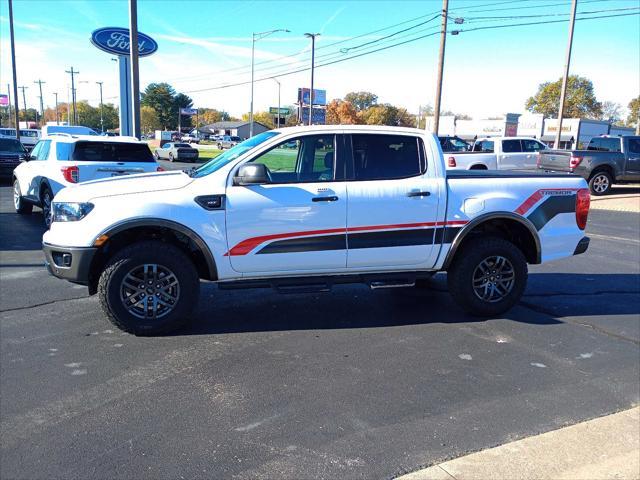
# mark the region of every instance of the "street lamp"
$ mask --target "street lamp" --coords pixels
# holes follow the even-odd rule
[[[281,95],[281,84],[276,78],[272,77],[272,81],[273,79],[278,85],[278,101],[277,120],[278,118],[277,124],[277,128],[281,127],[280,126],[280,109],[281,101],[280,103]]]
[[[254,127],[253,115],[254,107],[254,62],[255,42],[264,38],[274,33],[281,32],[289,33],[290,31],[287,29],[277,29],[273,30],[264,32],[252,33],[252,42],[251,65],[251,91],[250,114],[249,120],[250,124],[250,137],[253,137]]]
[[[311,52],[312,52],[311,59],[311,85],[310,89],[309,110],[309,125],[312,126],[313,103],[314,97],[313,99],[314,93],[314,73],[315,51],[315,38],[321,34],[319,33],[305,33],[304,35],[309,38],[311,38],[312,43]]]
[[[94,82],[98,85],[99,85],[100,95],[100,115],[101,133],[104,133],[103,114],[103,103],[102,86],[104,82],[100,81],[99,81]]]

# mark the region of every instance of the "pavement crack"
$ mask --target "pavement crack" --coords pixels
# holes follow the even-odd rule
[[[50,305],[58,303],[88,298],[91,297],[87,295],[83,296],[65,299],[58,299],[54,300],[26,306],[10,308],[8,309],[0,310],[0,313],[5,313],[24,310]]]

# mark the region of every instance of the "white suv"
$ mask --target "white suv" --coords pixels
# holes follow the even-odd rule
[[[34,205],[42,208],[46,227],[50,227],[50,205],[55,195],[64,188],[81,182],[137,173],[153,172],[162,170],[155,160],[147,144],[132,137],[103,137],[60,134],[53,134],[40,140],[34,148],[28,160],[16,167],[13,173],[14,203],[17,214],[30,214]]]

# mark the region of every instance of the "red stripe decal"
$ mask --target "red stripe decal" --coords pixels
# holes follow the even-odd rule
[[[342,228],[294,232],[268,235],[250,238],[242,241],[233,247],[225,256],[241,256],[249,253],[258,246],[267,241],[306,236],[341,233],[367,231],[386,230],[409,228],[444,226],[455,226],[467,224],[468,220],[456,220],[454,221],[399,224],[368,226],[351,227],[346,229]]]
[[[563,189],[542,189],[535,192],[522,203],[514,212],[523,215],[526,213],[540,200],[545,196],[546,192],[578,191],[578,189],[567,188]]]

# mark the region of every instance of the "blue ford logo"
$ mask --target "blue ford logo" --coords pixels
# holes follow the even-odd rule
[[[92,32],[91,43],[98,48],[111,54],[128,56],[130,52],[130,40],[129,29],[117,27],[104,27],[96,30]],[[157,42],[147,35],[138,31],[138,36],[139,56],[147,56],[152,54],[157,51],[158,47]]]

